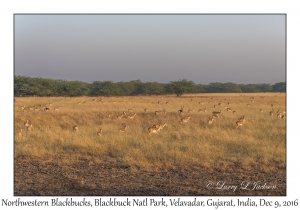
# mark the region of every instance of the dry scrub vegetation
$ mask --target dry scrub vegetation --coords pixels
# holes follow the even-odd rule
[[[160,169],[177,168],[185,169],[199,167],[203,170],[214,170],[228,172],[229,168],[235,171],[250,172],[257,170],[263,173],[273,174],[279,171],[285,175],[286,153],[286,125],[285,114],[286,104],[285,93],[260,93],[258,94],[205,94],[185,95],[181,97],[169,96],[100,97],[77,97],[73,98],[55,97],[31,97],[15,98],[14,122],[15,138],[14,145],[15,167],[15,181],[19,169],[16,160],[40,160],[44,162],[53,162],[65,165],[77,165],[83,158],[87,166],[100,164],[115,165],[137,174],[141,171],[159,171]],[[155,133],[149,135],[148,128],[158,126],[164,123],[168,124]],[[15,194],[31,195],[27,192],[19,191],[18,181],[15,182]],[[241,126],[237,126],[237,121],[241,120],[241,116],[245,116]],[[83,178],[78,178],[79,185],[85,185]],[[222,112],[215,117],[211,116],[213,111]],[[187,122],[182,123],[182,118],[191,117]],[[63,195],[77,194],[64,192]],[[24,124],[28,119],[28,127]],[[275,114],[270,115],[273,109]],[[78,130],[73,130],[76,125]],[[101,136],[98,132],[102,129]],[[177,111],[183,108],[182,112]]]

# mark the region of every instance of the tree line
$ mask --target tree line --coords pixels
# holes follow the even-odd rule
[[[58,80],[42,78],[33,78],[26,76],[14,75],[14,96],[72,96],[70,97],[78,96],[123,96],[142,95],[163,95],[174,94],[178,96],[189,93],[246,93],[269,92],[286,92],[286,82],[280,82],[273,85],[264,83],[260,84],[237,84],[229,82],[225,83],[214,82],[207,85],[201,84],[196,84],[192,81],[185,79],[174,81],[168,83],[148,82],[143,82],[139,80],[135,80],[127,82],[96,81],[89,83],[78,81],[74,81]]]

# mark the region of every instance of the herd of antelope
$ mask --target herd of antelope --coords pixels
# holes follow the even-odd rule
[[[224,112],[230,112],[233,114],[237,114],[237,112],[229,107],[227,107],[233,103],[227,102],[224,107],[222,102],[217,103],[219,104],[212,105],[215,110],[211,111],[211,116],[207,120],[207,125],[210,126],[216,122],[218,117],[223,113],[221,109],[227,110]],[[178,115],[180,118],[178,125],[184,126],[188,123],[190,119],[196,115],[191,116],[195,109],[191,108],[184,112],[184,105],[181,105],[180,109],[177,110]],[[47,112],[60,110],[60,106],[54,107],[52,109],[53,103],[51,103],[44,106],[40,104],[41,105],[27,107],[21,106],[22,111],[31,111],[35,112],[40,111]],[[125,118],[129,120],[134,120],[136,116],[138,116],[137,112],[133,112],[132,107],[118,115],[114,115],[116,120],[120,120]],[[148,127],[148,135],[154,134],[158,134],[163,128],[167,126],[167,122],[162,124],[155,124]],[[24,127],[17,132],[18,137],[23,135],[23,128],[25,132],[31,132],[33,127],[33,126],[28,119],[24,123]],[[277,114],[277,118],[285,120],[285,111],[280,111],[279,108],[276,114],[273,103],[268,114],[272,116]],[[236,119],[235,123],[235,129],[243,126],[246,120],[244,115]],[[153,116],[166,115],[167,111],[164,108],[161,110],[154,111]],[[126,124],[122,124],[124,125],[118,129],[118,133],[124,133],[128,128]],[[103,118],[104,119],[112,119],[113,115],[107,111]],[[75,125],[71,128],[73,132],[76,133],[80,132],[79,126]],[[94,132],[97,136],[101,137],[103,132],[101,127],[99,130]],[[208,108],[199,108],[197,113],[206,113]],[[165,103],[158,101],[158,104],[162,104],[169,105],[169,100]],[[86,101],[82,101],[75,103],[78,105],[86,103]],[[148,113],[148,108],[144,108],[144,113]],[[254,97],[251,97],[251,102],[254,103]],[[257,110],[262,113],[265,112],[261,109]],[[204,102],[199,102],[199,105],[202,106]],[[222,108],[216,111],[217,107]],[[182,117],[187,113],[188,116]],[[103,102],[102,99],[97,102]],[[245,104],[248,106],[253,106],[249,104]],[[92,99],[93,102],[98,100]],[[190,103],[195,100],[191,99]],[[126,102],[126,99],[123,100]]]

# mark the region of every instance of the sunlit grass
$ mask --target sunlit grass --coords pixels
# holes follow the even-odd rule
[[[262,162],[277,161],[285,163],[286,151],[286,120],[278,119],[276,115],[270,117],[271,108],[270,104],[274,104],[274,110],[285,110],[285,94],[279,93],[261,93],[259,94],[208,94],[186,95],[182,97],[166,96],[108,97],[110,98],[92,97],[66,98],[59,97],[55,98],[40,98],[36,97],[16,98],[15,107],[15,141],[14,148],[15,156],[23,155],[43,158],[62,155],[67,155],[71,161],[76,161],[77,156],[91,157],[99,162],[113,160],[139,167],[170,165],[174,164],[185,165],[199,164],[208,167],[213,166],[216,160],[222,160],[226,163],[238,162],[244,165]],[[166,127],[157,134],[148,135],[148,126],[167,123]],[[221,114],[210,126],[206,123],[211,116],[211,112],[222,110]],[[29,111],[28,107],[41,107],[43,106],[49,107],[51,111]],[[245,116],[246,122],[237,129],[235,123],[240,116]],[[28,119],[33,128],[31,132],[25,132],[23,123]],[[131,115],[137,114],[133,120],[124,116],[121,120],[116,117],[124,112]],[[180,124],[180,118],[190,116],[190,120],[185,124]],[[127,125],[127,130],[123,133],[119,133],[118,129]],[[154,111],[165,110],[166,114],[155,115]],[[229,107],[237,112],[237,115],[225,110]],[[103,131],[102,137],[96,135],[100,127]],[[181,114],[177,114],[182,104],[185,111]],[[197,111],[201,108],[206,108],[208,112],[202,113]],[[23,128],[23,135],[19,137],[16,133]],[[73,132],[73,125],[78,125],[78,132]],[[194,109],[193,113],[188,113],[187,109]],[[53,109],[60,106],[58,112]],[[20,108],[25,105],[25,111]],[[131,114],[127,111],[132,108]],[[263,109],[263,114],[258,110]],[[109,118],[108,114],[113,114]]]

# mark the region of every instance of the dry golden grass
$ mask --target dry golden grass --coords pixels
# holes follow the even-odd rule
[[[14,151],[16,157],[23,155],[44,158],[54,155],[68,155],[70,163],[80,156],[89,156],[100,162],[104,162],[112,158],[131,166],[148,167],[177,164],[184,165],[200,164],[206,167],[213,166],[216,159],[221,159],[228,163],[239,162],[245,167],[259,161],[264,162],[277,161],[285,163],[286,153],[286,120],[268,113],[273,110],[286,110],[286,99],[284,93],[259,93],[257,94],[202,94],[186,95],[182,97],[168,96],[146,96],[124,97],[84,97],[70,98],[58,97],[54,98],[40,97],[17,98],[15,104],[15,144]],[[167,126],[156,134],[149,135],[148,128],[156,124],[163,124],[167,122]],[[213,123],[209,125],[208,121],[212,116],[212,111],[220,112],[219,117],[214,119]],[[236,123],[241,116],[245,116],[245,122],[236,129]],[[33,127],[31,131],[24,130],[24,123],[28,120]],[[188,123],[181,124],[181,119],[190,116]],[[188,112],[188,110],[208,110],[205,112]],[[124,112],[128,112],[128,116],[116,117]],[[73,131],[73,125],[78,125],[78,132]],[[118,131],[126,125],[126,132]],[[183,113],[177,112],[184,105]],[[101,139],[97,134],[102,128]],[[226,110],[230,107],[236,114]],[[43,107],[49,107],[49,111],[44,111]],[[159,110],[164,110],[158,114],[154,113]],[[18,133],[23,128],[22,135]],[[135,114],[133,119],[129,118]]]

